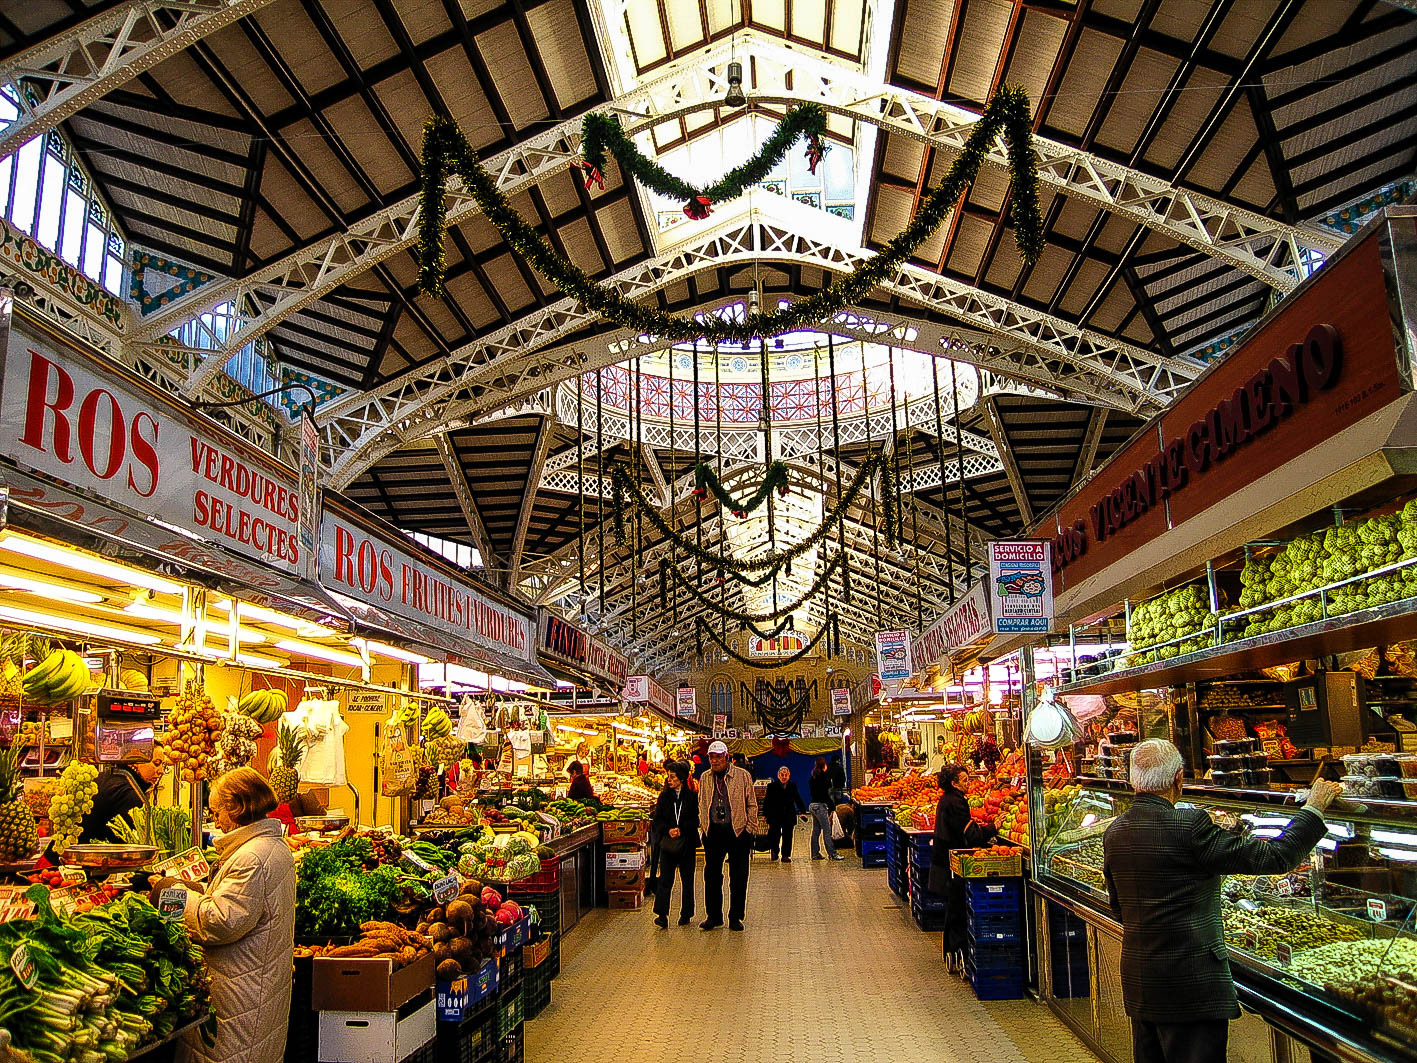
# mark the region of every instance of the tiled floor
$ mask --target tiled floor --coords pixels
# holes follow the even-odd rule
[[[676,928],[677,894],[668,932],[655,930],[648,906],[634,912],[597,910],[574,929],[564,943],[561,975],[553,982],[552,1004],[525,1028],[527,1062],[626,1063],[630,1060],[694,1060],[703,1063],[900,1063],[910,1060],[958,1063],[1096,1063],[1094,1056],[1044,1007],[1032,1001],[978,1002],[967,985],[944,973],[938,935],[919,931],[886,887],[885,871],[861,869],[854,855],[839,863],[812,862],[805,854],[785,866],[755,855],[750,873],[746,933]]]

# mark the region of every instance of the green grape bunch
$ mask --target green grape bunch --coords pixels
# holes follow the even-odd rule
[[[57,789],[50,801],[48,816],[50,821],[54,852],[60,853],[78,841],[82,818],[93,810],[97,788],[97,766],[72,760],[59,776]]]

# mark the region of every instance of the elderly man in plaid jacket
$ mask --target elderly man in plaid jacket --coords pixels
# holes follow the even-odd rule
[[[1137,795],[1130,809],[1109,826],[1104,837],[1104,872],[1112,911],[1124,928],[1121,973],[1126,1010],[1132,1021],[1135,1063],[1225,1063],[1229,1020],[1240,1016],[1225,943],[1220,903],[1221,885],[1226,874],[1284,874],[1299,865],[1326,831],[1322,814],[1340,790],[1336,784],[1317,779],[1306,803],[1282,834],[1270,841],[1242,837],[1218,828],[1202,808],[1178,809],[1184,761],[1175,746],[1166,740],[1148,740],[1133,749],[1130,778]]]

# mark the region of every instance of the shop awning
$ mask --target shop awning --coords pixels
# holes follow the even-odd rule
[[[13,528],[42,535],[177,579],[182,579],[261,607],[278,609],[312,622],[341,629],[353,629],[354,617],[317,583],[259,564],[181,529],[108,503],[98,501],[30,474],[0,464],[0,528]]]

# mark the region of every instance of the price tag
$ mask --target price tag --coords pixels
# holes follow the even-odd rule
[[[33,988],[38,979],[38,972],[36,964],[30,954],[27,943],[21,943],[12,952],[10,956],[10,967],[19,983],[27,990]]]
[[[187,882],[205,882],[210,874],[210,866],[200,848],[193,847],[153,865],[149,873],[160,876],[175,878]]]
[[[1286,942],[1281,942],[1276,945],[1276,957],[1278,962],[1282,965],[1286,967],[1290,965],[1292,957],[1292,949],[1290,944]]]
[[[429,863],[420,857],[415,853],[410,851],[406,851],[401,854],[400,859],[412,868],[424,874],[432,872],[436,869]]]
[[[164,921],[176,921],[183,918],[190,894],[186,888],[178,886],[166,888],[159,893],[157,906],[159,914]]]
[[[50,903],[55,912],[64,916],[73,916],[77,910],[77,899],[75,895],[75,886],[66,886],[61,888],[51,889],[49,899]]]
[[[1367,911],[1370,918],[1376,922],[1381,922],[1386,920],[1388,916],[1386,902],[1379,898],[1369,898],[1367,901]]]
[[[21,921],[33,919],[36,913],[36,905],[31,901],[23,898],[19,898],[5,903],[0,903],[0,924],[16,921]]]
[[[1254,952],[1258,945],[1258,934],[1253,930],[1245,930],[1244,937],[1245,947],[1247,951]]]
[[[456,875],[450,874],[434,881],[432,885],[432,891],[435,901],[440,905],[447,903],[458,895],[460,884]]]

